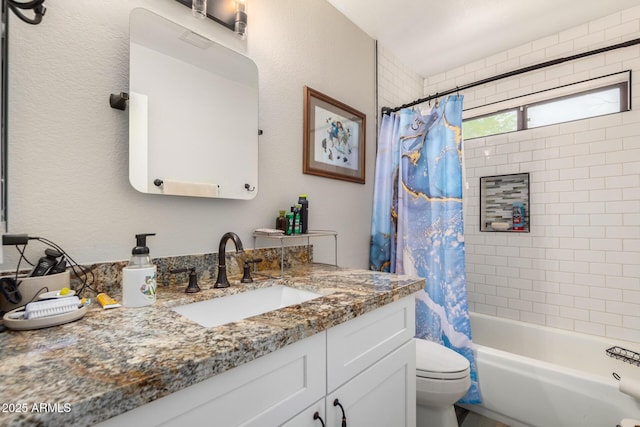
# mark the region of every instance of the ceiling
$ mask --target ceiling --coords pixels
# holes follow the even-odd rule
[[[327,0],[336,8],[383,46],[393,52],[399,60],[423,77],[428,77],[559,32],[637,5],[639,0],[416,0]]]

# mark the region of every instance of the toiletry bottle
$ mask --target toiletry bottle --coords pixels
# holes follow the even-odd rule
[[[300,194],[299,197],[298,203],[301,207],[300,214],[300,226],[302,235],[308,233],[308,194]]]
[[[524,222],[525,218],[524,207],[521,202],[514,202],[512,209],[512,230],[517,231],[524,231]]]
[[[136,234],[137,245],[133,248],[131,260],[122,272],[122,299],[124,307],[140,307],[153,304],[156,299],[156,276],[157,270],[156,266],[152,264],[149,253],[149,249],[146,245],[146,237],[155,235],[154,233],[147,234]]]
[[[301,234],[302,225],[301,220],[301,205],[297,204],[299,205],[295,205],[295,208],[294,215],[296,219],[296,233],[294,234]]]
[[[293,234],[294,218],[294,216],[293,212],[287,212],[285,218],[286,218],[287,226],[285,233],[286,235],[290,235]]]
[[[300,234],[300,205],[295,205],[291,207],[291,211],[293,214],[293,225],[292,230],[293,234]]]
[[[285,216],[285,210],[279,210],[279,215],[276,219],[276,227],[274,227],[278,230],[287,231],[287,220]]]

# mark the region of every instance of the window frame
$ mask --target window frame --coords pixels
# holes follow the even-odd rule
[[[532,129],[580,120],[620,113],[631,110],[631,70],[626,70],[621,72],[560,86],[545,90],[500,101],[466,110],[467,114],[471,110],[478,108],[486,111],[492,105],[497,105],[497,110],[487,112],[474,116],[470,116],[463,119],[463,123],[497,115],[516,110],[517,119],[516,130],[494,133],[480,136],[466,137],[464,139],[475,139]],[[528,127],[528,109],[534,107],[559,101],[578,97],[609,90],[613,88],[618,89],[620,95],[618,111],[610,113],[594,115],[576,119],[551,123],[533,127]],[[576,86],[574,91],[553,96],[553,92],[566,92],[572,86]],[[531,102],[524,102],[528,98],[542,98]],[[499,108],[499,104],[507,104],[508,108]],[[545,93],[549,93],[549,97],[544,97]],[[584,86],[592,86],[583,89]],[[599,79],[601,84],[597,85]],[[519,98],[522,102],[518,102]]]
[[[583,91],[557,97],[542,101],[540,101],[522,106],[522,129],[517,129],[520,130],[537,129],[537,128],[579,120],[583,120],[591,118],[604,116],[612,114],[617,114],[625,111],[629,111],[628,105],[629,103],[628,95],[629,91],[629,85],[626,81]],[[580,97],[595,93],[607,91],[612,89],[618,89],[619,93],[619,106],[618,111],[579,118],[566,121],[561,121],[538,126],[530,127],[528,125],[529,120],[528,111],[530,108],[574,98]]]

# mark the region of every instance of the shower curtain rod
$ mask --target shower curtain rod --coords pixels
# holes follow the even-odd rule
[[[568,57],[560,58],[525,67],[467,84],[428,96],[394,108],[386,107],[381,107],[381,115],[388,114],[432,100],[447,95],[467,89],[528,72],[571,61],[625,47],[629,47],[640,43],[640,38],[631,40],[610,46],[573,55]]]

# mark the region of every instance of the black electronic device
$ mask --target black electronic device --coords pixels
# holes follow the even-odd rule
[[[29,276],[32,277],[36,277],[43,276],[49,274],[52,269],[58,264],[58,258],[62,256],[60,252],[54,249],[48,248],[45,251],[45,256],[40,258],[38,262],[32,271]]]
[[[51,269],[46,275],[50,275],[62,273],[66,271],[67,267],[67,262],[66,260],[63,256]]]

